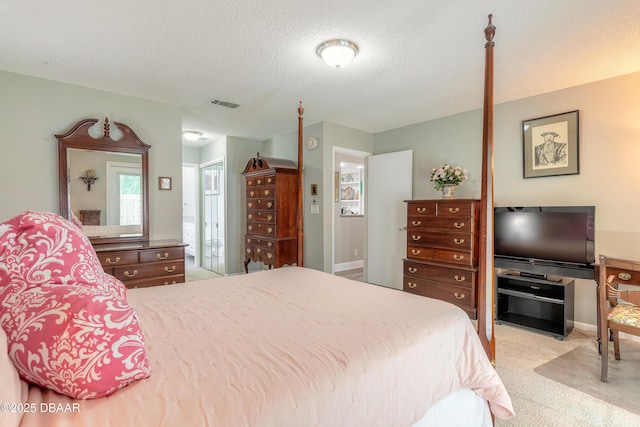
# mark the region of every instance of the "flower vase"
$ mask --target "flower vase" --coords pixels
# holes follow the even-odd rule
[[[453,199],[454,197],[456,186],[451,184],[444,184],[442,188],[442,198],[447,199]]]

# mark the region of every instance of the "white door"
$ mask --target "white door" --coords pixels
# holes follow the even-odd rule
[[[412,199],[412,185],[413,179],[412,164],[413,150],[402,151],[377,155],[367,157],[366,169],[367,173],[367,249],[365,263],[365,278],[367,282],[402,290],[402,277],[403,273],[402,260],[406,255],[406,205],[404,201]]]

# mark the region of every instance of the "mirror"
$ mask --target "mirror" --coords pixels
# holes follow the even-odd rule
[[[149,224],[148,203],[148,151],[150,146],[142,142],[129,127],[121,123],[88,119],[80,122],[65,134],[57,135],[60,201],[60,214],[69,220],[75,215],[82,223],[83,229],[93,244],[135,242],[148,241]]]

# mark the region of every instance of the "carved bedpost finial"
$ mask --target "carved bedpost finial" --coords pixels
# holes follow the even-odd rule
[[[489,20],[488,25],[484,30],[487,42],[484,47],[490,46],[494,46],[493,37],[494,39],[496,27],[492,24],[492,14],[489,14],[488,17]]]
[[[299,114],[299,118],[301,118],[304,112],[304,108],[302,106],[302,101],[300,101],[299,104],[298,112]]]

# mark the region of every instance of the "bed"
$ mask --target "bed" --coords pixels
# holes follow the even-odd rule
[[[22,427],[68,425],[135,426],[205,425],[210,426],[411,426],[421,419],[432,405],[462,389],[474,389],[476,396],[487,400],[496,415],[508,418],[511,410],[508,395],[486,356],[468,316],[461,310],[441,301],[417,297],[404,292],[353,281],[307,268],[289,267],[255,273],[154,288],[128,290],[128,298],[138,311],[144,331],[152,372],[151,377],[134,383],[106,398],[80,401],[36,387],[29,389],[28,402],[40,406],[66,407],[79,402],[76,412],[25,413],[22,420]],[[487,425],[486,405],[480,406],[468,425]]]
[[[22,256],[42,271],[41,258],[57,266],[43,274],[24,274],[24,263],[13,262],[22,278],[11,280],[7,246],[1,245],[10,227],[0,224],[0,323],[5,331],[0,334],[0,373],[11,382],[2,388],[1,424],[24,427],[47,426],[171,426],[175,425],[214,426],[385,426],[492,426],[494,417],[511,418],[514,410],[506,390],[494,368],[492,281],[480,285],[478,331],[462,310],[448,303],[382,287],[354,281],[304,267],[302,215],[298,215],[298,266],[161,287],[124,290],[124,286],[103,272],[86,235],[77,227],[64,219],[54,228],[50,216],[37,213],[30,215],[46,227],[37,230],[32,240],[48,257]],[[107,368],[119,362],[139,369],[119,383],[100,394],[57,393],[46,387],[26,383],[15,367],[29,368],[36,353],[49,351],[41,347],[29,354],[21,348],[20,334],[4,326],[19,323],[9,304],[21,292],[48,287],[63,305],[76,289],[85,289],[79,298],[99,298],[105,323],[115,305],[128,313],[116,322],[123,339],[114,340],[99,327],[82,333],[100,334],[96,346],[108,340],[111,350],[101,361]],[[487,208],[491,203],[491,111],[486,109],[492,102],[485,92],[485,124],[483,142],[483,200]],[[299,107],[298,166],[302,168],[302,107]],[[70,382],[65,374],[56,373],[56,379],[63,387]],[[19,238],[21,250],[31,250],[28,238]],[[484,217],[483,232],[491,235],[490,218]],[[58,256],[61,252],[76,258],[70,265]],[[492,276],[492,265],[481,262],[487,277]],[[490,21],[486,48],[493,49]],[[490,244],[485,237],[485,260],[489,260]],[[53,270],[63,278],[51,285]],[[20,363],[14,361],[20,353],[26,358]],[[100,374],[86,382],[101,382]],[[73,365],[76,360],[67,356],[65,363]],[[66,311],[56,324],[71,316]],[[302,196],[297,197],[301,213]]]

